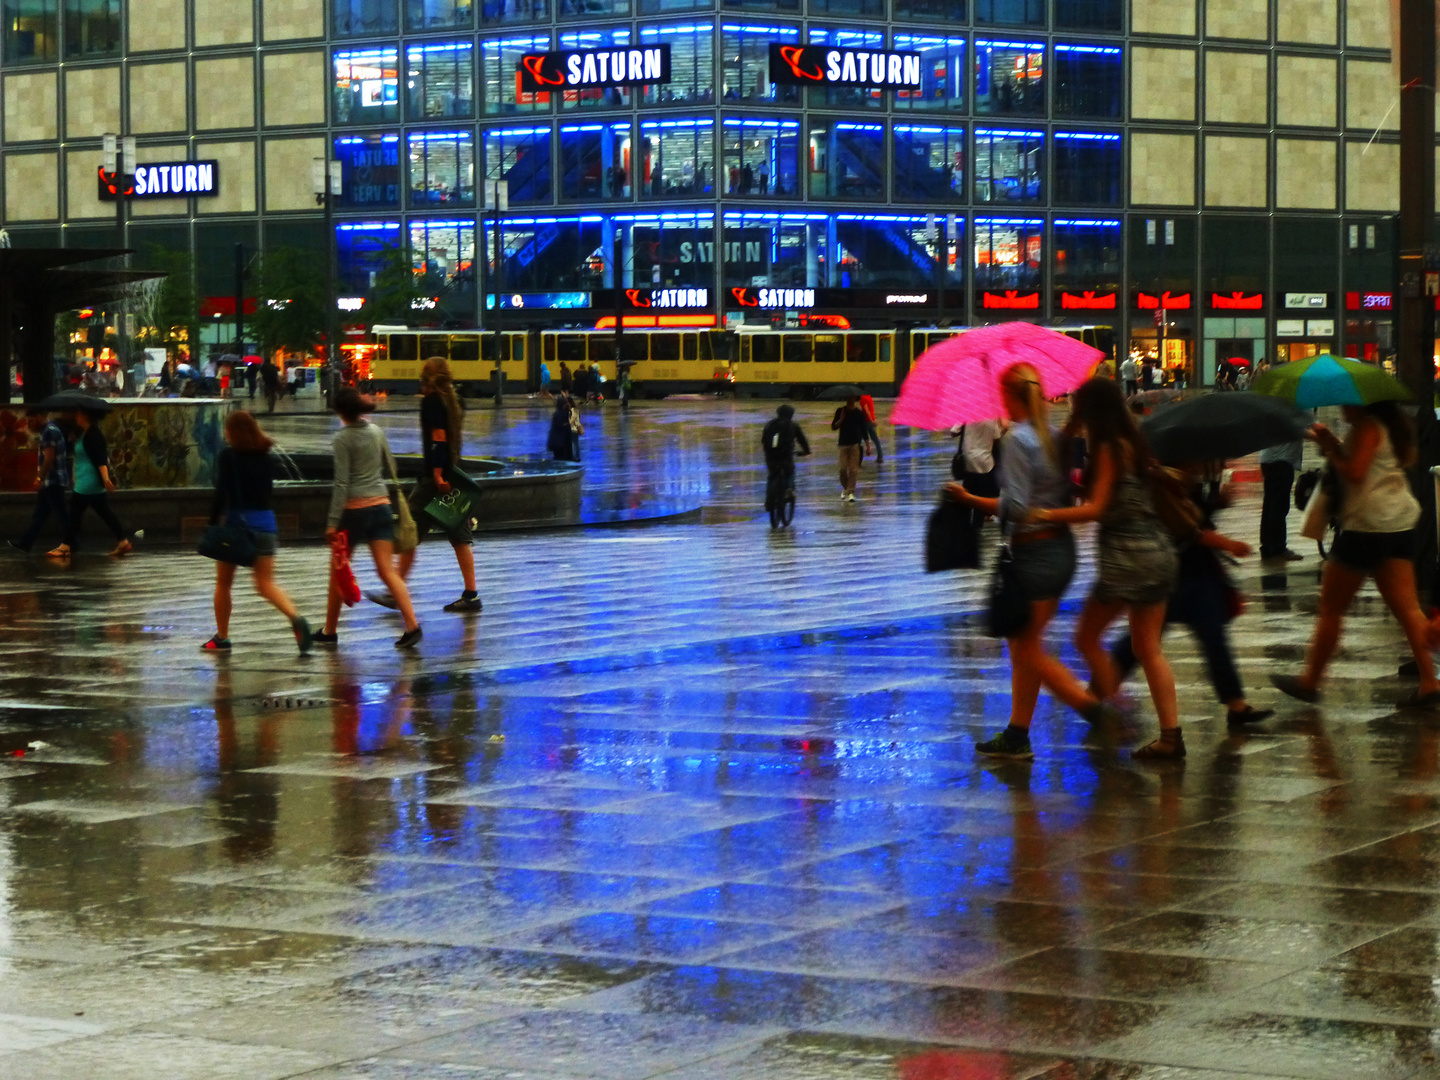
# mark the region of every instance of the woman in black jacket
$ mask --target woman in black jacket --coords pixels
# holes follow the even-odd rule
[[[219,524],[223,512],[226,525],[248,530],[258,552],[251,568],[256,592],[281,612],[289,621],[302,655],[309,652],[313,636],[309,625],[273,578],[277,539],[276,519],[271,504],[274,468],[270,450],[274,442],[264,433],[251,413],[242,410],[230,413],[225,422],[226,446],[219,455],[210,524]],[[214,602],[217,631],[201,648],[213,652],[228,652],[231,648],[228,632],[232,606],[231,592],[237,564],[217,560],[217,578]]]

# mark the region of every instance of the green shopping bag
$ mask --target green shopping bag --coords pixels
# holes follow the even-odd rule
[[[450,491],[431,500],[425,507],[425,512],[444,528],[453,529],[469,518],[472,503],[468,496],[452,486]]]

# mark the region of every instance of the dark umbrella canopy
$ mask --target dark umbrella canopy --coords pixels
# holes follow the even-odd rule
[[[51,395],[39,403],[37,407],[55,411],[77,410],[99,414],[108,413],[112,406],[108,400],[79,390],[64,390]]]
[[[859,398],[864,395],[864,391],[859,387],[852,384],[840,384],[826,388],[817,395],[817,400],[830,401],[846,400],[851,397]]]
[[[1142,422],[1142,429],[1156,458],[1165,464],[1236,458],[1273,446],[1303,438],[1310,419],[1282,400],[1249,392],[1234,393],[1212,393],[1160,408]]]

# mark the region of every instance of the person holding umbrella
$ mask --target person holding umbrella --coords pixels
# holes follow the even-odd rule
[[[862,458],[862,445],[869,440],[869,430],[865,414],[859,405],[859,395],[851,395],[846,398],[844,405],[837,409],[832,420],[831,429],[838,432],[839,466],[839,478],[842,488],[840,499],[852,503],[856,501],[855,491]]]

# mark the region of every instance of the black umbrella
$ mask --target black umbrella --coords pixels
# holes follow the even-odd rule
[[[1208,394],[1161,407],[1142,422],[1141,427],[1156,457],[1165,464],[1236,458],[1273,446],[1298,440],[1304,437],[1310,419],[1283,400],[1249,392],[1225,392]]]
[[[839,384],[828,387],[817,395],[817,400],[828,401],[834,401],[845,400],[852,397],[858,398],[864,395],[864,391],[859,387],[852,384]]]
[[[39,403],[38,407],[54,411],[78,410],[98,414],[108,413],[112,407],[108,400],[80,390],[64,390],[51,395]]]

